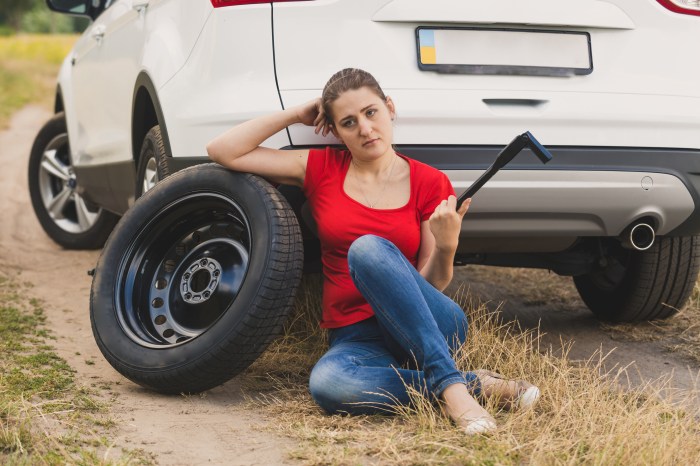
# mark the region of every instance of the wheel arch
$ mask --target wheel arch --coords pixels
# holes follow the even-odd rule
[[[132,156],[135,163],[138,163],[138,159],[143,141],[148,131],[155,125],[159,125],[168,157],[172,155],[168,134],[161,106],[158,98],[156,89],[149,75],[143,70],[137,77],[135,83],[132,104],[131,139],[132,139]]]
[[[64,105],[62,91],[60,85],[57,85],[56,90],[54,106],[54,113],[56,114],[60,112],[64,111],[65,107]]]

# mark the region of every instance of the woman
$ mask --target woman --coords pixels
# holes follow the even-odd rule
[[[469,208],[470,199],[457,208],[453,188],[444,173],[395,152],[392,146],[395,105],[369,73],[356,69],[344,69],[330,78],[320,99],[242,123],[211,141],[206,148],[211,159],[233,170],[257,174],[277,183],[301,186],[309,202],[321,241],[324,278],[322,327],[329,328],[330,350],[317,362],[310,376],[310,391],[315,401],[328,412],[369,413],[386,412],[388,405],[410,403],[406,385],[435,396],[442,404],[449,417],[468,434],[484,432],[495,427],[495,421],[474,397],[498,397],[505,406],[532,406],[539,395],[537,388],[523,381],[508,381],[489,371],[460,372],[451,354],[466,341],[467,323],[463,310],[441,292],[452,280],[454,259],[463,217]],[[333,148],[283,151],[259,146],[265,139],[297,122],[313,127],[324,136],[331,132],[347,147],[347,151]],[[400,368],[414,362],[415,369]]]

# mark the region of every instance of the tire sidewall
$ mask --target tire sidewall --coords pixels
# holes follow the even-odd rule
[[[164,148],[160,126],[156,125],[149,130],[144,138],[140,151],[137,165],[135,199],[137,199],[144,195],[143,188],[143,182],[147,166],[148,160],[154,158],[156,162],[156,168],[158,176],[158,180],[162,181],[170,175],[168,168],[168,156]]]
[[[201,165],[180,172],[159,184],[158,189],[150,190],[128,211],[110,237],[98,262],[91,293],[91,318],[96,340],[106,357],[131,370],[152,372],[173,370],[185,365],[194,365],[219,347],[235,333],[246,319],[260,292],[259,286],[264,277],[270,261],[271,223],[262,193],[245,179],[248,175],[230,172],[216,165]],[[123,259],[144,223],[144,219],[151,219],[166,206],[187,194],[199,191],[223,195],[234,201],[247,217],[251,230],[250,264],[240,290],[234,301],[218,320],[210,328],[193,340],[177,346],[159,349],[144,347],[133,341],[125,332],[118,319],[114,292],[120,279],[119,270]],[[189,172],[198,171],[195,183],[188,182]]]

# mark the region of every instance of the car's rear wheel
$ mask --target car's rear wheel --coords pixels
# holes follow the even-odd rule
[[[198,392],[221,384],[249,366],[280,332],[291,309],[303,268],[303,247],[297,219],[284,198],[267,182],[256,176],[231,172],[217,165],[206,164],[179,171],[144,194],[120,221],[106,245],[97,266],[92,288],[90,310],[94,335],[101,351],[114,368],[134,382],[164,393]]]
[[[142,144],[138,160],[137,173],[136,198],[138,198],[151,189],[160,181],[170,175],[168,163],[168,158],[159,124],[149,130],[146,135]]]
[[[40,130],[36,137],[31,150],[28,169],[28,184],[33,209],[43,229],[55,242],[67,249],[97,249],[103,245],[119,218],[118,216],[88,203],[81,194],[72,164],[69,141],[63,111],[53,116]]]
[[[574,282],[579,293],[585,303],[597,317],[603,320],[617,322],[631,322],[666,318],[674,314],[684,306],[696,283],[700,266],[700,236],[688,236],[686,237],[658,237],[652,247],[644,251],[626,249],[613,239],[608,245],[608,252],[605,258],[605,265],[585,275],[574,277]]]

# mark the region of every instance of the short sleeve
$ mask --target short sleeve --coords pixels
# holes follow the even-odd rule
[[[303,186],[303,192],[307,198],[311,197],[315,189],[318,185],[325,170],[327,161],[327,148],[322,149],[310,149],[309,152]]]
[[[445,200],[451,195],[455,195],[454,189],[448,177],[443,173],[438,170],[431,167],[423,166],[423,172],[421,182],[421,190],[420,197],[418,201],[418,208],[421,222],[428,220],[441,201]]]

